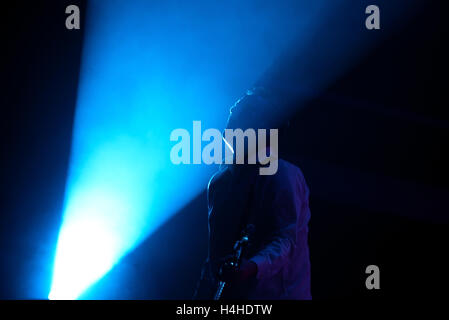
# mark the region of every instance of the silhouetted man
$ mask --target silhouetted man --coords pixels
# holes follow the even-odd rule
[[[308,243],[308,225],[310,214],[308,199],[309,191],[300,168],[279,158],[277,172],[272,175],[260,175],[259,168],[261,164],[223,164],[209,182],[208,191],[209,233],[209,249],[208,258],[203,267],[202,274],[196,294],[197,299],[213,299],[219,280],[224,280],[228,283],[223,292],[222,299],[311,299],[310,280],[310,265]],[[278,106],[272,96],[264,88],[255,88],[237,101],[231,109],[227,124],[227,129],[273,128],[276,121],[274,115]],[[240,236],[242,231],[249,223],[255,226],[254,230],[240,267],[236,270],[222,267],[226,258],[233,253],[233,245]],[[251,158],[255,154],[245,154],[246,161]]]

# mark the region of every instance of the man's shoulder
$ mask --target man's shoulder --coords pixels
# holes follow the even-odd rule
[[[299,188],[301,190],[307,190],[308,188],[303,174],[301,169],[296,165],[288,161],[283,159],[278,159],[278,169],[276,173],[272,175],[260,176],[261,185],[264,185],[275,190],[287,190]]]
[[[289,179],[296,178],[300,177],[299,178],[303,179],[303,174],[300,168],[296,165],[288,161],[283,159],[279,159],[278,162],[278,168],[277,172],[273,175],[271,176],[266,176],[276,179],[284,179],[284,181],[287,177]]]
[[[219,181],[224,179],[224,178],[230,174],[230,170],[228,166],[220,166],[218,171],[215,172],[210,179],[208,185],[208,190],[211,190],[215,184]]]
[[[282,159],[278,159],[278,169],[276,173],[272,175],[257,175],[256,181],[264,181],[270,184],[279,184],[294,183],[299,181],[303,183],[305,182],[303,173],[300,168],[296,165],[286,160]],[[209,181],[208,186],[208,190],[213,189],[215,185],[225,181],[232,176],[232,170],[230,166],[221,166],[218,171],[213,174]],[[254,169],[250,172],[256,172]]]
[[[298,173],[302,175],[302,172],[300,168],[296,165],[288,161],[283,159],[279,159],[278,162],[278,171],[282,169],[285,173],[286,172]]]

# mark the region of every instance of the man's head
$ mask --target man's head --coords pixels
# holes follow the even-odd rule
[[[247,93],[236,102],[231,108],[226,127],[226,129],[241,129],[245,131],[246,129],[251,128],[255,130],[260,129],[264,129],[277,128],[277,108],[279,108],[278,104],[275,100],[273,95],[266,89],[262,87],[255,87],[252,89],[247,91]]]
[[[269,91],[262,87],[256,87],[250,90],[231,107],[226,128],[224,135],[224,139],[226,146],[225,162],[230,163],[245,164],[245,163],[252,164],[259,163],[263,165],[270,165],[266,168],[260,168],[262,174],[274,174],[277,170],[278,146],[278,128],[280,123],[279,112],[279,103]],[[265,153],[269,150],[269,154]]]

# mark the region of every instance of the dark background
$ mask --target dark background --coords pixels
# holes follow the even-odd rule
[[[406,27],[391,33],[355,66],[346,72],[317,97],[306,102],[293,117],[291,148],[285,157],[302,168],[311,190],[312,215],[310,241],[312,266],[312,293],[314,298],[405,297],[442,297],[447,283],[447,226],[449,209],[448,158],[446,152],[449,136],[447,40],[448,36],[447,1],[421,1],[420,10]],[[69,156],[84,30],[65,30],[65,7],[71,3],[67,1],[46,1],[3,5],[2,10],[2,61],[0,202],[0,299],[45,298],[49,291],[53,257],[59,228]],[[179,299],[191,297],[207,247],[206,197],[204,192],[126,257],[108,274],[84,294],[82,298],[129,299]],[[381,291],[368,291],[365,287],[365,267],[371,264],[379,265],[381,272]],[[289,64],[285,80],[295,74],[295,65]],[[84,1],[75,1],[82,13],[86,7]]]

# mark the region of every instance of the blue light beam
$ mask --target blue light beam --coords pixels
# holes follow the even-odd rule
[[[286,1],[280,6],[277,1],[264,1],[263,5],[258,1],[127,1],[89,1],[73,137],[70,166],[66,189],[63,217],[56,250],[50,299],[77,299],[90,286],[101,278],[127,253],[202,190],[214,167],[202,165],[176,166],[170,162],[170,132],[177,128],[190,128],[193,120],[201,120],[204,128],[223,128],[229,107],[262,73],[296,35],[296,30],[303,30],[319,11],[321,1],[305,4],[298,1]]]

